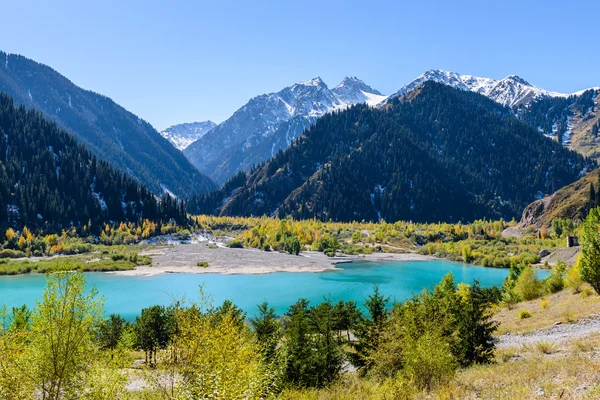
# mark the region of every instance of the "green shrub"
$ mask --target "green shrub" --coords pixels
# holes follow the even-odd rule
[[[264,243],[262,247],[263,250],[268,252],[271,251],[271,247],[268,243]]]
[[[526,309],[523,309],[519,311],[519,319],[526,319],[531,317],[532,316],[530,312]]]
[[[197,264],[198,268],[199,267],[207,268],[209,265],[207,261],[198,261]]]
[[[82,243],[75,243],[71,244],[64,245],[61,254],[68,255],[70,255],[88,253],[92,251],[92,247],[90,244]]]
[[[0,251],[0,258],[21,258],[25,257],[25,253],[19,250],[8,249],[4,249]]]
[[[564,275],[566,267],[566,263],[559,261],[556,266],[552,270],[550,276],[546,279],[545,284],[545,288],[547,292],[551,294],[556,293],[562,290],[565,286]]]
[[[581,296],[582,298],[586,298],[592,295],[593,294],[593,290],[589,287],[587,287],[587,286],[583,288],[581,292]]]
[[[110,257],[112,261],[118,261],[123,260],[127,257],[124,254],[120,253],[113,252]]]
[[[470,246],[467,245],[462,248],[462,256],[463,260],[465,263],[469,263],[473,260],[472,251]]]
[[[535,299],[539,297],[541,293],[542,283],[537,279],[536,272],[530,267],[525,267],[520,274],[516,282],[514,290],[521,300],[526,301]]]
[[[242,248],[244,247],[242,242],[236,239],[228,243],[227,246],[230,248]]]
[[[136,262],[135,260],[136,265],[150,265],[152,264],[152,260],[151,257],[147,256],[140,256],[136,254]]]
[[[93,272],[121,271],[126,270],[131,270],[135,269],[136,264],[128,260],[120,260],[116,261],[105,259],[101,260],[81,264],[78,268],[73,268],[80,271]]]
[[[426,331],[425,334],[420,336],[412,343],[407,343],[403,352],[403,368],[402,373],[410,381],[421,390],[430,390],[435,387],[439,387],[450,380],[454,374],[457,365],[448,345],[441,335],[433,331]]]

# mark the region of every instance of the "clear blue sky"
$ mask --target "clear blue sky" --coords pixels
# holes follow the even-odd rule
[[[539,86],[556,91],[571,92],[600,84],[600,53],[597,39],[600,2],[595,0],[581,1],[476,0],[468,1],[351,1],[304,0],[244,1],[37,1],[3,1],[0,28],[0,50],[21,54],[51,66],[80,86],[105,94],[160,129],[175,123],[204,120],[223,121],[253,96],[278,90],[295,82],[320,75],[331,88],[346,76],[357,76],[385,94],[390,94],[427,69],[436,68],[495,78],[516,74]]]

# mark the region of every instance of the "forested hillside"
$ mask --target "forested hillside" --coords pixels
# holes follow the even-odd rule
[[[593,118],[592,112],[594,111],[596,103],[594,99],[597,94],[596,90],[590,89],[577,96],[573,95],[568,97],[545,97],[537,100],[529,104],[518,107],[515,111],[519,118],[542,133],[548,136],[555,136],[558,142],[567,145],[571,143],[573,126],[572,117],[585,118]]]
[[[25,226],[53,230],[74,226],[97,232],[103,228],[105,223],[124,221],[137,221],[143,218],[166,221],[172,218],[182,223],[186,218],[182,203],[174,200],[167,196],[159,202],[150,190],[93,155],[66,132],[58,128],[54,122],[46,121],[39,112],[25,110],[23,106],[15,107],[10,96],[0,94],[0,224],[4,230],[8,225],[18,228]]]
[[[178,196],[184,197],[214,189],[214,184],[191,165],[183,155],[164,138],[148,123],[117,104],[108,97],[80,88],[51,68],[19,55],[9,54],[0,51],[0,91],[12,96],[16,104],[42,112],[47,119],[53,121],[73,135],[93,153],[138,180],[159,195],[168,191]]]
[[[424,86],[392,101],[382,110],[359,106],[324,116],[289,148],[251,171],[240,188],[220,191],[221,202],[213,212],[226,215],[252,215],[272,214],[302,218],[315,217],[324,220],[377,220],[454,221],[480,218],[517,217],[529,202],[576,180],[594,163],[548,139],[514,117],[510,110],[478,94],[462,91],[428,81]],[[212,204],[196,202],[196,208],[205,210],[218,203],[212,197]]]

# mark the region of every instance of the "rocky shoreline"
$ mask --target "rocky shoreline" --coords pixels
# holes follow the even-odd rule
[[[366,255],[328,257],[322,253],[310,251],[302,252],[297,256],[274,251],[268,252],[255,249],[236,249],[223,246],[212,246],[205,242],[181,244],[156,248],[139,254],[152,257],[152,266],[138,266],[133,270],[109,272],[115,274],[133,276],[153,275],[165,273],[192,273],[197,274],[208,273],[231,274],[262,274],[276,272],[320,272],[336,269],[338,264],[356,261],[423,261],[432,260],[436,258],[412,253],[397,254],[393,253],[378,253]],[[209,266],[203,267],[197,265],[202,262],[207,262]]]

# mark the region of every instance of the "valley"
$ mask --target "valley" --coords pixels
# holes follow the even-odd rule
[[[279,13],[292,4],[230,8],[225,19],[214,13],[221,5],[187,4],[194,12],[181,14],[182,4],[159,9],[148,3],[128,14],[115,12],[130,3],[102,12],[103,5],[82,7],[94,20],[69,6],[60,13],[37,5],[26,18],[7,18],[0,27],[25,20],[34,37],[54,37],[50,45],[14,45],[31,37],[14,26],[0,58],[0,400],[96,400],[263,399],[332,400],[355,399],[589,399],[600,395],[600,88],[568,51],[587,41],[582,25],[561,33],[570,40],[564,55],[541,64],[537,48],[516,24],[525,4],[509,7],[512,17],[500,19],[497,11],[469,19],[475,7],[461,7],[456,17],[440,3],[416,13],[396,12],[370,20],[372,13],[345,15],[359,5],[309,7],[300,14]],[[502,40],[492,39],[491,27],[471,28],[491,16],[502,22]],[[559,44],[554,31],[538,25],[553,18],[527,17],[527,24]],[[431,68],[430,64],[471,68],[478,76]],[[451,21],[466,20],[464,38],[452,33]],[[49,65],[9,52],[17,47]],[[42,7],[50,18],[30,18]],[[408,52],[406,32],[417,32]],[[71,12],[82,21],[64,21]],[[82,88],[102,88],[106,95]],[[94,38],[84,35],[94,27]]]

